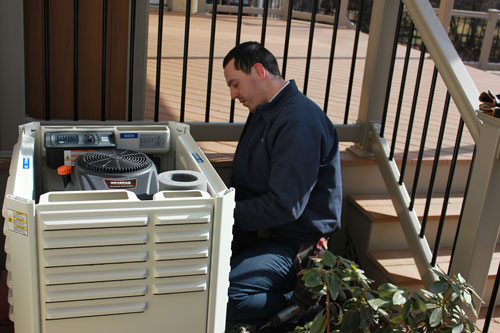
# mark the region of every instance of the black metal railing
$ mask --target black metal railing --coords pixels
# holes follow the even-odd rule
[[[479,61],[479,57],[480,55],[487,23],[487,20],[476,18],[452,16],[450,24],[449,36],[454,46],[464,62],[475,62]]]
[[[332,34],[328,73],[324,87],[324,111],[327,112],[329,105],[337,35],[338,29],[340,1],[334,1],[335,8],[326,9],[321,6],[322,0],[307,1],[311,6],[311,14],[307,52],[304,61],[303,91],[307,95],[310,79],[310,71],[316,26],[316,13],[325,12],[335,14],[333,24],[331,24]],[[107,0],[102,0],[101,36],[100,87],[100,96],[95,96],[100,102],[99,120],[109,120],[107,110],[112,102],[109,97],[110,91],[109,72],[110,42],[113,38],[108,21],[110,6]],[[158,5],[151,6],[151,10],[158,12],[158,27],[156,43],[156,67],[154,83],[154,92],[146,103],[154,105],[152,115],[154,122],[162,119],[160,102],[162,94],[162,50],[169,47],[165,42],[164,24],[165,16],[165,0],[160,0]],[[135,95],[134,68],[136,25],[136,0],[130,0],[130,22],[128,34],[129,53],[128,58],[128,71],[127,94],[125,120],[132,121],[134,114],[133,109],[136,104],[133,99]],[[192,0],[186,0],[182,64],[182,79],[180,85],[181,93],[178,120],[182,122],[186,120],[186,101],[188,94],[188,75],[190,64],[190,40],[191,12]],[[205,111],[204,122],[211,122],[213,68],[215,57],[216,26],[218,15],[218,4],[227,5],[227,1],[213,1],[211,5],[211,29],[209,45],[209,51],[206,57],[208,64]],[[49,43],[49,0],[44,0],[44,68],[44,120],[51,120],[55,118],[52,112],[51,89],[52,84],[50,75],[51,57]],[[369,18],[370,14],[363,10],[364,0],[357,0],[355,14],[356,29],[351,58],[351,66],[343,122],[347,124],[349,116],[353,90],[354,74],[358,57],[357,53],[360,34],[362,30],[361,23],[364,15]],[[78,36],[81,29],[79,17],[79,0],[73,0],[74,12],[73,27],[74,41],[73,106],[72,115],[63,119],[79,120],[78,95],[79,91],[78,80],[78,68],[80,60],[78,56]],[[300,0],[290,0],[283,43],[282,70],[283,76],[287,76],[287,69],[290,42],[293,38],[292,25],[292,10],[298,6],[302,8],[304,3],[300,4]],[[266,42],[269,8],[278,6],[280,2],[273,0],[263,0],[262,13],[257,15],[262,21],[260,41],[264,46]],[[236,28],[235,45],[240,43],[242,26],[246,17],[243,13],[243,8],[248,5],[248,1],[242,0],[229,2],[238,6],[238,13]],[[228,122],[234,122],[235,109],[233,101],[228,111]],[[254,1],[252,5],[258,2]]]
[[[406,44],[406,51],[396,110],[391,114],[394,118],[392,129],[389,159],[394,159],[401,116],[405,109],[401,107],[405,94],[405,84],[407,80],[407,70],[410,59],[410,49],[418,49],[421,53],[418,69],[415,80],[415,88],[407,126],[407,135],[400,170],[400,176],[399,183],[403,185],[403,181],[409,150],[410,137],[413,132],[413,119],[421,77],[421,69],[426,57],[424,56],[426,48],[420,37],[414,33],[414,27],[412,21],[408,22],[409,16],[402,14],[402,7],[400,7],[398,22],[399,22],[395,35],[391,64],[392,68],[390,72],[380,135],[384,137],[387,126],[389,103],[393,86],[393,71],[396,55],[396,50],[402,40]],[[452,156],[449,162],[448,176],[444,188],[444,193],[440,194],[443,198],[439,219],[432,251],[431,266],[436,266],[438,256],[441,250],[446,218],[451,196],[456,195],[452,190],[461,151],[463,135],[465,131],[464,121],[460,118],[458,123]],[[442,108],[441,121],[437,138],[427,190],[425,197],[425,207],[421,221],[420,238],[426,237],[431,202],[437,194],[435,188],[445,136],[445,133],[455,126],[451,124],[448,116],[452,97],[447,92]],[[426,112],[423,124],[415,170],[410,187],[410,202],[408,209],[413,211],[418,189],[418,184],[426,146],[427,136],[430,124],[431,114],[439,110],[434,104],[436,84],[439,74],[435,66],[434,68],[428,95]],[[463,195],[461,211],[455,231],[455,236],[451,250],[450,263],[454,258],[455,250],[459,231],[461,226],[464,204],[467,197],[476,150],[474,149],[469,165],[468,175]],[[489,306],[486,314],[483,332],[488,332],[500,283],[500,265],[490,298]]]
[[[403,101],[406,96],[406,86],[411,50],[415,48],[421,50],[413,90],[413,95],[408,117],[405,140],[401,160],[399,183],[401,186],[404,182],[412,138],[416,108],[419,101],[420,88],[423,67],[426,60],[426,49],[420,37],[416,35],[414,26],[407,15],[402,15],[402,7],[400,7],[398,25],[394,39],[394,48],[392,54],[391,66],[394,66],[398,41],[405,41],[406,50],[399,88],[397,105],[394,115],[394,124],[392,128],[392,140],[390,144],[389,159],[394,159],[397,142],[402,113],[408,109],[402,107]],[[433,109],[434,96],[438,74],[436,67],[434,68],[427,100],[427,106],[420,138],[418,155],[416,161],[415,173],[409,186],[410,201],[408,209],[413,211],[418,189],[418,185],[426,144],[429,125]],[[420,237],[424,237],[426,233],[427,220],[431,202],[435,194],[434,189],[445,130],[450,125],[447,119],[451,98],[448,92],[443,107],[442,120],[434,155],[433,164],[426,196],[426,202],[421,224]],[[448,181],[445,188],[441,217],[438,226],[435,243],[433,247],[433,255],[430,265],[435,266],[440,247],[441,238],[452,186],[453,179],[463,131],[463,121],[460,120],[453,156],[450,165]],[[384,132],[387,128],[388,102],[391,98],[391,92],[393,80],[392,76],[394,71],[392,69],[389,78],[385,107],[381,129],[381,136],[384,136]],[[404,25],[404,30],[400,27]]]

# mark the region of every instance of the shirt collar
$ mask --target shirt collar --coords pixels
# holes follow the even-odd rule
[[[289,80],[285,82],[285,83],[275,95],[270,99],[268,103],[271,103],[280,92],[291,82]]]
[[[273,106],[277,103],[286,95],[297,89],[294,80],[290,80],[285,83],[285,84],[273,97],[270,101],[265,104],[259,105],[256,110],[255,114],[259,113],[262,116],[272,116],[266,111],[271,110],[272,110]],[[264,111],[266,112],[261,112]]]

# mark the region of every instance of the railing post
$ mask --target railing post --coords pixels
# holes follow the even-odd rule
[[[170,9],[175,12],[185,12],[186,8],[186,0],[173,0],[171,1],[171,5],[172,7]],[[198,12],[201,6],[202,9],[203,8],[202,12],[204,12],[205,4],[205,0],[192,0],[191,3],[190,13],[193,14]]]
[[[452,15],[452,12],[454,4],[454,0],[442,0],[441,2],[440,0],[440,5],[438,17],[444,28],[447,32],[449,31],[449,27]]]
[[[131,116],[132,114],[132,120],[140,120],[144,119],[144,110],[146,95],[146,72],[148,31],[149,17],[149,1],[143,0],[137,0],[135,8],[135,28],[130,30],[134,32],[133,55],[133,59],[129,59],[129,61],[133,60],[132,69],[134,70],[128,75],[132,75],[132,80],[129,80],[128,84],[133,83],[132,88],[128,93],[132,93]],[[129,21],[132,25],[132,17],[133,13],[131,13]],[[133,9],[131,5],[131,11]]]
[[[197,10],[196,12],[200,14],[204,14],[207,10],[206,9],[207,5],[206,4],[206,0],[198,0],[197,3]]]
[[[291,0],[283,0],[281,6],[280,19],[283,20],[287,20],[288,13],[289,1]]]
[[[370,152],[371,148],[369,140],[369,126],[365,126],[373,121],[378,122],[382,120],[388,81],[389,70],[391,62],[393,43],[393,38],[397,23],[398,12],[400,0],[380,0],[373,2],[369,39],[368,41],[365,66],[360,101],[360,106],[358,118],[358,122],[365,125],[361,141],[351,148],[355,152],[361,155],[365,155]]]
[[[500,11],[495,9],[488,9],[488,21],[487,26],[483,40],[480,56],[479,63],[479,68],[484,70],[488,68],[489,57],[491,49],[498,18]]]
[[[461,227],[459,231],[454,257],[450,271],[452,275],[459,273],[471,284],[479,295],[483,297],[492,256],[495,251],[500,225],[500,206],[497,199],[500,195],[500,119],[480,112],[479,117],[483,124],[480,130],[479,139],[476,143],[477,150],[471,178],[471,183],[466,200],[462,217]]]
[[[348,6],[349,0],[339,0],[341,1],[340,5],[339,16],[339,27],[342,28],[353,28],[356,26],[349,20],[348,13]]]

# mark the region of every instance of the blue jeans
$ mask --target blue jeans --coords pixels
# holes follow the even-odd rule
[[[231,261],[231,270],[229,278],[230,284],[228,292],[229,298],[227,309],[227,320],[235,322],[262,324],[274,314],[285,307],[293,292],[296,282],[297,274],[293,267],[293,262],[301,242],[279,238],[269,238],[267,239],[256,239],[251,242],[251,246],[245,247],[241,253],[233,254]]]

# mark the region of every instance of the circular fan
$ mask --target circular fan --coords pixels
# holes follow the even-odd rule
[[[140,152],[122,149],[114,149],[110,150],[100,150],[86,153],[77,159],[77,164],[84,169],[98,173],[123,173],[140,171],[150,167],[152,162],[146,155]]]

